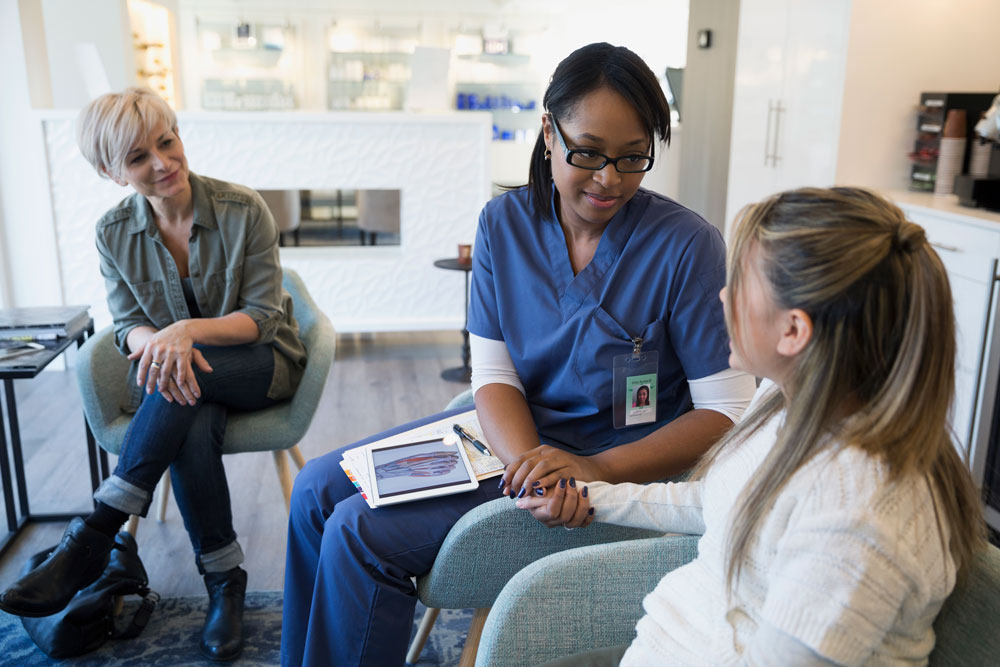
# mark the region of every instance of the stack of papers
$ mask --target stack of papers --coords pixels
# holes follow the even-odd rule
[[[370,507],[375,508],[371,499],[365,489],[370,488],[370,481],[368,476],[366,448],[371,444],[401,444],[453,434],[453,424],[459,424],[474,437],[489,446],[483,435],[476,411],[473,409],[384,439],[346,451],[340,464],[350,480],[355,485]],[[462,439],[474,471],[479,481],[502,474],[504,466],[500,459],[494,456],[483,454]]]

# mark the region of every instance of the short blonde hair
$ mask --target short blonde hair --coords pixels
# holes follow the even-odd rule
[[[130,87],[119,93],[107,93],[93,100],[81,111],[77,124],[77,143],[83,155],[102,177],[119,178],[127,154],[136,143],[142,139],[160,122],[165,122],[170,129],[176,129],[176,114],[162,98],[147,87]]]

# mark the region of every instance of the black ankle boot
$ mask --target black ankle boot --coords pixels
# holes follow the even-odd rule
[[[238,566],[225,572],[217,573],[208,573],[204,577],[210,600],[202,635],[201,652],[210,659],[216,661],[229,661],[238,657],[243,649],[243,636],[242,619],[247,580],[247,573]]]
[[[0,595],[0,609],[19,616],[34,617],[48,616],[62,610],[79,590],[94,582],[106,568],[114,539],[89,526],[80,518],[74,518],[65,532],[59,545],[42,563],[19,579]]]

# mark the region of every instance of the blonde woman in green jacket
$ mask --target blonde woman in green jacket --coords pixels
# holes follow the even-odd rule
[[[132,361],[129,377],[135,411],[114,472],[95,493],[96,509],[89,517],[72,521],[59,546],[45,562],[0,594],[0,609],[25,617],[54,614],[104,570],[115,535],[130,514],[145,516],[157,481],[169,466],[175,496],[211,600],[200,647],[211,660],[232,660],[242,651],[242,612],[246,581],[242,551],[233,529],[230,502],[221,449],[228,409],[253,410],[264,408],[293,394],[305,367],[306,353],[298,337],[289,294],[284,293],[277,249],[278,229],[262,198],[251,189],[190,173],[172,109],[149,89],[133,88],[96,98],[81,113],[77,135],[81,150],[100,175],[136,190],[98,221],[96,241],[118,348]]]

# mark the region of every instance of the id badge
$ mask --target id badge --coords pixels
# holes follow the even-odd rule
[[[636,338],[632,340],[634,348],[631,353],[616,355],[613,359],[613,411],[614,425],[615,429],[656,422],[657,402],[658,352],[654,350],[646,352],[642,350],[642,339]]]

